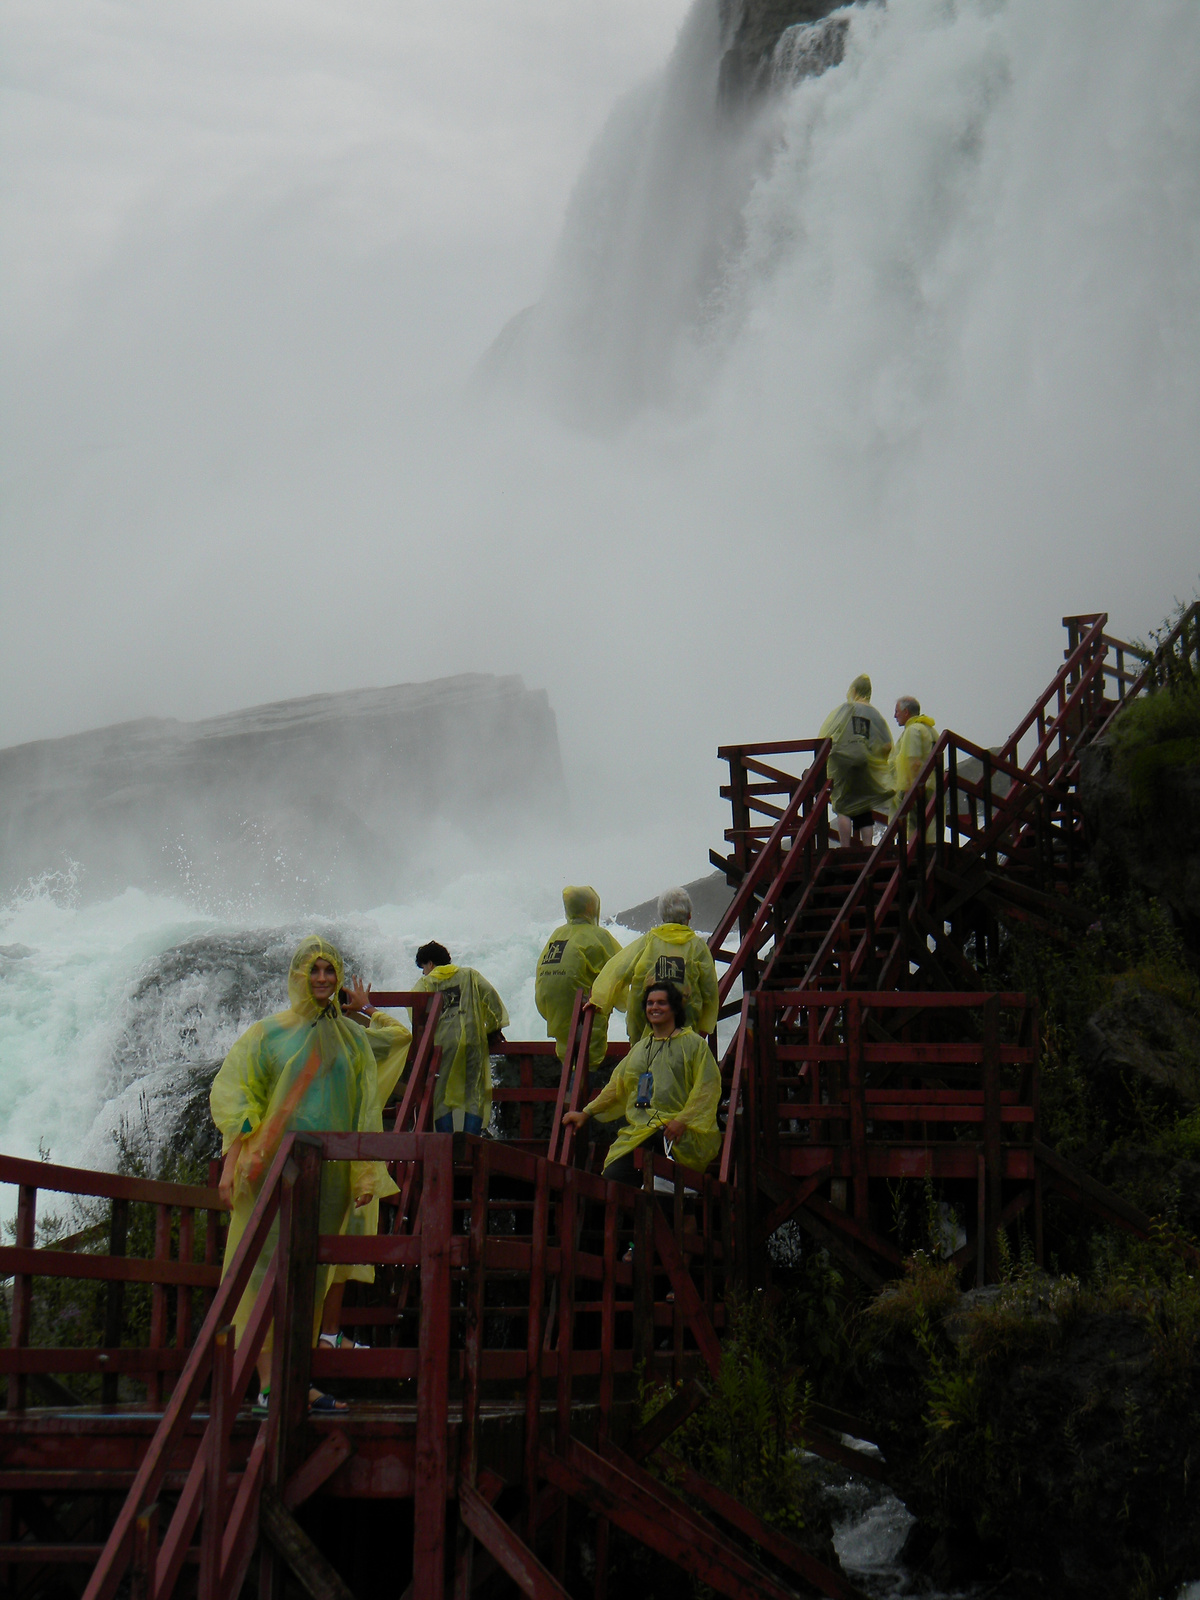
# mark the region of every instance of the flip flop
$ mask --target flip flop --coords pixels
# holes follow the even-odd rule
[[[349,1409],[346,1403],[327,1393],[318,1392],[317,1398],[309,1400],[309,1411],[323,1413],[344,1413]]]
[[[269,1406],[269,1388],[259,1392],[256,1401],[251,1404],[251,1415],[264,1417],[268,1414]]]
[[[319,1344],[326,1348],[333,1349],[356,1350],[370,1348],[357,1342],[340,1332],[336,1335],[322,1333],[319,1337]]]

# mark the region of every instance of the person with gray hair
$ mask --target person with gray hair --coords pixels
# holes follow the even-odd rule
[[[692,901],[686,889],[682,887],[674,887],[665,890],[658,896],[657,909],[659,924],[674,924],[685,925],[690,924],[693,913]]]
[[[691,929],[692,903],[687,891],[680,886],[664,890],[658,899],[659,923],[609,960],[592,985],[591,1003],[607,1017],[614,1009],[626,1011],[626,1030],[631,1043],[636,1043],[648,1029],[643,1003],[647,985],[653,980],[674,982],[683,996],[687,1026],[703,1036],[715,1031],[719,1001],[715,964],[707,943]]]
[[[890,762],[892,794],[889,806],[889,817],[894,817],[905,800],[930,756],[938,736],[933,719],[921,714],[920,702],[914,696],[906,695],[897,699],[894,710],[894,719],[901,731],[894,745]],[[911,838],[916,828],[911,819],[906,832]],[[927,836],[932,838],[932,824],[928,824]]]

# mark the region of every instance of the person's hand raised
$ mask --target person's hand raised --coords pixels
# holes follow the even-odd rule
[[[364,1013],[370,1006],[368,987],[358,974],[352,974],[347,977],[345,984],[346,1000],[344,1010]]]

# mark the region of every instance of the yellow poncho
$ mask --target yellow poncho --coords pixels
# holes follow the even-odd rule
[[[832,786],[831,805],[836,815],[856,817],[873,810],[885,810],[891,801],[892,781],[888,758],[891,750],[891,738],[882,714],[867,702],[857,699],[849,699],[829,714],[819,730],[819,737],[833,741],[827,769]]]
[[[933,719],[924,715],[912,715],[898,732],[890,763],[893,792],[888,814],[894,816],[910,790],[933,749],[937,739],[937,732]]]
[[[412,1038],[411,1032],[402,1022],[378,1010],[372,1016],[365,1037],[375,1058],[377,1085],[376,1096],[382,1124],[383,1111],[406,1065]],[[375,1196],[366,1206],[352,1208],[345,1230],[345,1234],[372,1237],[378,1233],[379,1217],[379,1200]],[[370,1283],[374,1281],[374,1267],[368,1264],[335,1265],[331,1272],[331,1282],[354,1280]]]
[[[339,989],[344,975],[342,959],[333,946],[313,936],[303,941],[293,957],[288,978],[289,1008],[253,1025],[231,1048],[213,1082],[209,1104],[226,1153],[239,1136],[243,1138],[234,1175],[233,1206],[225,1253],[225,1268],[229,1266],[249,1220],[264,1177],[284,1135],[289,1131],[382,1132],[375,1056],[364,1030],[341,1015],[336,996],[322,1009],[311,996],[310,971],[318,957],[334,965]],[[324,1235],[344,1232],[357,1195],[369,1192],[374,1198],[398,1192],[382,1162],[324,1162],[322,1174],[319,1229]],[[273,1227],[233,1320],[240,1339],[277,1242],[277,1227]],[[329,1279],[329,1267],[317,1266],[314,1340]]]
[[[492,1089],[488,1035],[509,1025],[506,1007],[491,984],[474,969],[451,964],[434,968],[429,975],[420,977],[414,990],[443,994],[443,1008],[434,1037],[442,1052],[433,1108],[434,1120],[458,1108],[481,1117],[485,1130],[490,1120]]]
[[[605,1167],[633,1150],[672,1120],[682,1120],[688,1127],[671,1150],[672,1158],[697,1172],[704,1171],[720,1150],[721,1136],[716,1120],[721,1090],[720,1072],[706,1039],[686,1027],[665,1041],[646,1033],[615,1068],[608,1083],[584,1110],[599,1120],[610,1121],[623,1114],[627,1121],[608,1152]],[[636,1107],[638,1077],[647,1070],[653,1073],[654,1087],[650,1109]]]
[[[540,1015],[547,1021],[547,1034],[555,1039],[559,1060],[565,1055],[576,993],[580,989],[590,992],[597,975],[621,947],[610,931],[597,926],[601,902],[593,889],[570,887],[563,890],[563,902],[568,921],[554,931],[538,959],[535,984],[535,1002]],[[607,1045],[607,1015],[600,1011],[593,1019],[588,1066],[595,1067],[604,1061]]]
[[[705,941],[685,924],[670,923],[656,926],[610,959],[592,986],[591,1000],[605,1016],[615,1009],[625,1010],[627,1033],[631,1042],[638,1042],[647,1028],[642,999],[650,979],[673,981],[681,990],[685,1003],[687,1024],[701,1035],[714,1031],[719,1007],[717,976],[714,961]]]

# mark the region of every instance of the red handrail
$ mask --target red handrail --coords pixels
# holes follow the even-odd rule
[[[211,1369],[216,1332],[230,1322],[265,1243],[279,1205],[281,1180],[295,1141],[295,1134],[286,1134],[277,1151],[234,1259],[222,1280],[184,1368],[85,1591],[83,1600],[111,1600],[130,1561],[137,1512],[157,1498],[172,1453],[192,1414]],[[256,1307],[270,1305],[261,1291]],[[264,1309],[263,1334],[268,1321]]]

